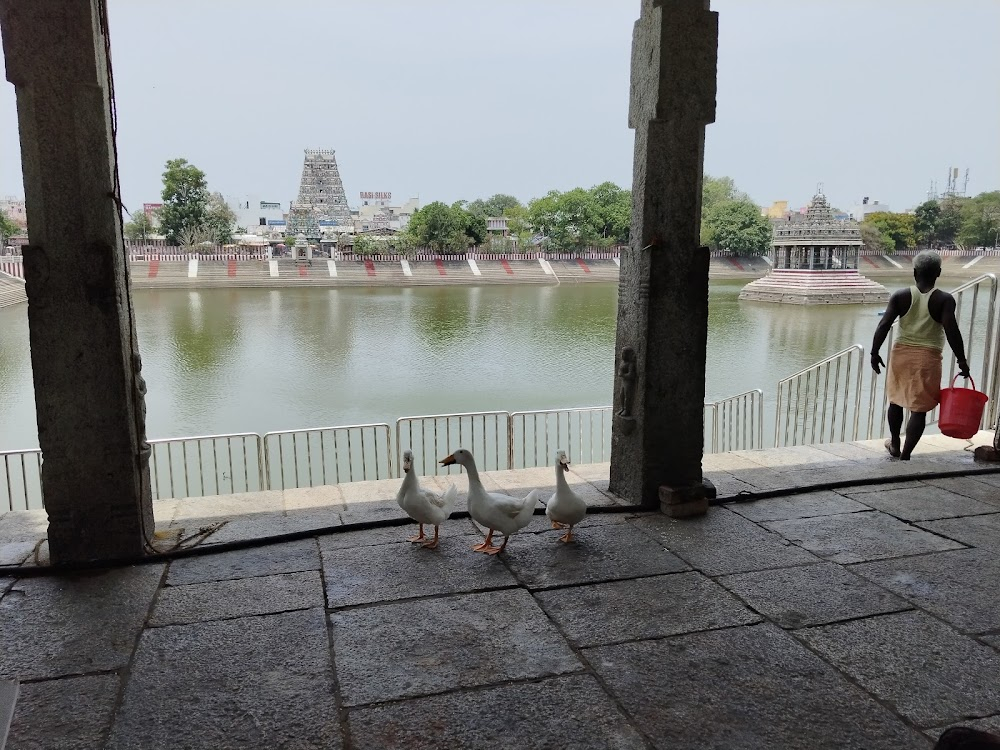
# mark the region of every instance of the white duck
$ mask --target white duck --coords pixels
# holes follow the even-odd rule
[[[540,491],[535,489],[522,499],[499,493],[486,491],[479,477],[474,458],[471,452],[465,449],[459,449],[439,462],[443,465],[459,464],[465,468],[469,476],[468,510],[471,517],[479,524],[489,530],[483,543],[476,545],[471,549],[491,555],[496,555],[504,550],[512,534],[527,526],[532,520],[533,512],[540,497]],[[496,530],[504,534],[504,540],[500,548],[492,545],[492,536]]]
[[[402,464],[404,478],[396,498],[399,505],[408,516],[419,523],[419,534],[407,540],[430,549],[437,548],[439,541],[439,525],[448,518],[455,504],[458,495],[456,486],[452,484],[443,495],[432,491],[421,488],[416,473],[413,469],[413,454],[411,450],[404,450]],[[424,533],[424,524],[434,525],[434,539],[428,542]]]
[[[570,488],[564,474],[569,471],[570,460],[564,450],[557,450],[555,455],[556,491],[549,499],[546,505],[546,515],[552,522],[553,528],[569,528],[559,540],[566,543],[572,541],[572,529],[586,516],[587,508],[586,501]]]

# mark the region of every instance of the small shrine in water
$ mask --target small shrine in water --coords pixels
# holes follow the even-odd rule
[[[825,196],[819,191],[813,198],[804,216],[794,215],[772,221],[773,235],[769,261],[772,267],[768,274],[746,285],[740,293],[740,299],[797,304],[841,304],[886,302],[890,293],[885,287],[861,275],[858,270],[862,242],[860,228],[856,221],[835,219]]]

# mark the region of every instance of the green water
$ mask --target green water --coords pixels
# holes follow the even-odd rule
[[[156,438],[393,421],[399,416],[491,410],[517,410],[602,405],[611,403],[617,287],[611,283],[551,287],[511,286],[386,289],[292,289],[140,290],[133,295],[148,392],[148,435]],[[869,346],[879,306],[783,306],[737,300],[744,281],[712,282],[707,360],[707,398],[716,399],[759,387],[772,399],[777,380],[857,342]],[[0,450],[37,446],[25,305],[0,310]]]

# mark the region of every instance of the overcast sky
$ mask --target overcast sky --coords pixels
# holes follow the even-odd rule
[[[357,204],[359,191],[393,191],[394,197],[452,201],[508,192],[526,200],[548,192],[612,180],[626,187],[631,182],[632,134],[627,125],[631,30],[639,9],[638,0],[504,0],[496,3],[450,0],[336,0],[324,4],[309,0],[110,0],[110,24],[118,103],[120,168],[124,200],[129,209],[158,199],[164,161],[184,156],[206,172],[210,187],[229,195],[255,194],[284,204],[296,195],[304,148],[335,148],[350,203]],[[969,193],[1000,188],[1000,0],[712,0],[721,17],[717,123],[708,126],[706,172],[729,176],[759,204],[785,199],[802,206],[821,181],[832,203],[845,209],[867,194],[899,211],[923,201],[932,178],[943,188],[948,167],[970,168]],[[0,82],[0,194],[23,195],[13,86]]]

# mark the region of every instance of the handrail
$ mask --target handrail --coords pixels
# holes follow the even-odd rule
[[[355,472],[360,473],[361,481],[393,477],[391,435],[390,426],[386,423],[359,424],[273,431],[264,434],[261,441],[266,485],[269,489],[287,489],[340,483],[341,474],[346,473],[348,482],[354,481]],[[277,446],[277,478],[280,485],[276,487],[271,446],[275,441]],[[291,437],[291,465],[285,459],[284,437]],[[325,437],[332,433],[332,454],[328,460]],[[385,471],[380,460],[379,439],[381,434],[384,447]],[[366,435],[370,437],[373,450],[370,463],[366,449]],[[290,487],[286,485],[286,468],[295,480]],[[305,467],[300,466],[300,441],[304,452]],[[300,480],[300,472],[309,479],[304,485]],[[346,454],[340,447],[340,440],[346,443]],[[326,482],[328,474],[332,474],[333,482]],[[318,454],[316,463],[313,459],[314,448]],[[314,481],[314,467],[320,481]]]
[[[147,441],[151,448],[150,463],[150,484],[154,499],[166,497],[188,497],[221,494],[226,481],[229,485],[229,494],[266,490],[261,463],[261,438],[257,433],[243,432],[202,436],[156,439]],[[203,452],[203,445],[208,441],[211,454],[211,467],[207,466],[207,457]],[[176,472],[174,467],[175,445],[180,447],[179,466]],[[197,456],[192,458],[193,467],[189,466],[188,448],[193,446]],[[225,440],[223,462],[220,467],[219,447]],[[243,477],[242,485],[237,490],[237,479],[241,469]],[[233,440],[239,440],[236,457],[233,453]],[[165,482],[170,491],[165,496],[160,487]],[[183,493],[178,495],[174,485],[183,488]],[[166,465],[165,470],[161,470],[160,465],[165,459]],[[248,451],[247,441],[252,442],[252,450]],[[197,469],[193,476],[189,468]],[[205,473],[209,467],[212,473]],[[197,478],[197,488],[193,483]]]
[[[404,446],[403,427],[407,425],[406,446],[418,453],[424,476],[452,472],[452,466],[442,470],[438,463],[438,455],[442,448],[439,444],[439,423],[444,420],[444,448],[449,453],[461,446],[472,449],[478,460],[479,468],[484,471],[510,468],[509,436],[510,432],[510,413],[506,411],[479,411],[451,414],[421,415],[399,417],[396,421],[396,455],[401,466]],[[425,448],[425,426],[428,422],[432,427],[430,454]],[[419,424],[419,444],[414,441],[414,424]],[[487,435],[487,420],[493,418],[492,436]],[[453,423],[459,445],[453,445],[451,439]],[[465,444],[463,433],[467,424],[470,443]],[[476,435],[477,417],[480,424],[480,438],[477,444]],[[503,433],[501,437],[501,420],[503,425]]]
[[[704,405],[711,412],[711,424],[706,426],[706,432],[710,432],[711,438],[708,444],[708,453],[726,452],[733,450],[763,448],[763,405],[764,395],[762,389],[753,389],[748,391],[716,401],[706,401]]]
[[[594,463],[595,449],[598,439],[600,443],[599,461],[609,460],[611,419],[611,405],[591,407],[579,407],[560,409],[516,411],[510,413],[510,426],[508,440],[509,469],[552,465],[552,447],[566,450],[575,463]],[[538,456],[539,416],[543,418],[544,436],[544,447],[540,464]],[[517,466],[516,456],[517,448],[516,426],[520,420],[521,465]],[[531,421],[531,434],[535,437],[533,450],[529,460],[527,435],[529,417]],[[600,415],[599,438],[595,438],[595,415]],[[554,445],[550,447],[550,421],[554,422]],[[573,434],[574,420],[576,424],[576,451],[573,451]],[[588,416],[586,433],[584,433],[584,416]],[[566,440],[562,440],[564,424]]]
[[[830,436],[836,437],[841,363],[845,362],[845,390],[843,402],[840,406],[840,441],[846,440],[852,366],[857,368],[854,377],[854,421],[850,441],[856,438],[861,392],[862,365],[864,349],[861,345],[854,345],[832,355],[779,381],[777,387],[774,447],[799,444],[798,437],[800,410],[804,421],[811,417],[809,431],[802,423],[804,443],[807,432],[814,438],[818,435],[820,439],[811,442],[826,442],[826,428],[828,405],[830,414]],[[830,368],[835,364],[833,403],[829,404]],[[782,440],[782,409],[786,387],[789,392],[784,418],[784,435]],[[791,412],[793,383],[794,387],[794,416]],[[819,390],[822,369],[823,389]],[[818,415],[820,421],[818,434],[816,423]],[[821,399],[822,408],[816,408]],[[810,396],[813,403],[810,411]],[[853,361],[857,354],[857,364]]]

